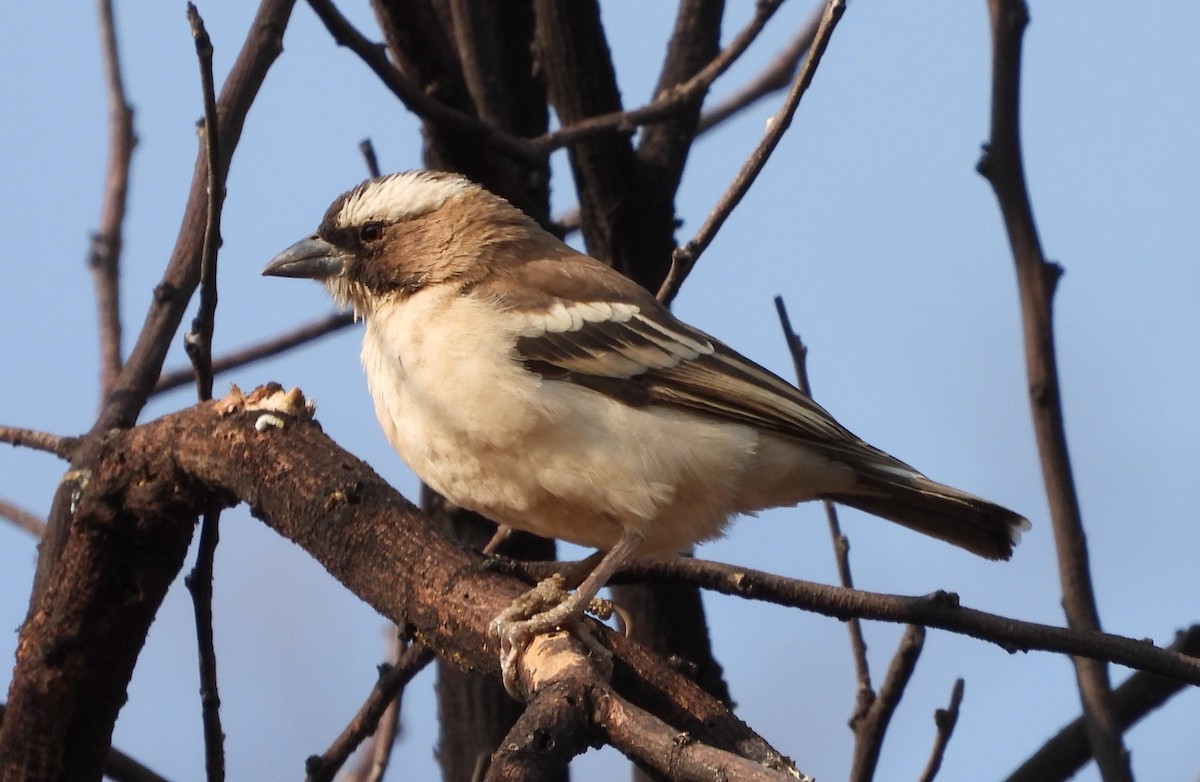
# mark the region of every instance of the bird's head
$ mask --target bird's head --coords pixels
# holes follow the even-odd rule
[[[328,209],[316,233],[281,252],[261,271],[263,275],[315,279],[323,282],[337,302],[367,317],[383,301],[407,297],[427,286],[455,281],[468,285],[499,258],[521,254],[521,244],[540,243],[543,231],[517,208],[458,174],[418,170],[369,179],[336,199]]]

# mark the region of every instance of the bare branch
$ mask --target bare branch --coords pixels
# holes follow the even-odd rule
[[[114,748],[109,748],[103,769],[105,778],[117,782],[169,782],[166,778],[158,774],[130,756]],[[0,723],[2,723],[6,710],[6,705],[0,702]]]
[[[766,69],[736,93],[720,103],[713,109],[702,114],[697,125],[696,136],[700,136],[764,97],[789,86],[800,62],[809,49],[814,38],[823,10],[823,3],[816,10],[808,22],[779,54]],[[580,229],[580,210],[576,208],[562,214],[555,222],[565,237]],[[742,35],[748,34],[744,29]],[[733,48],[732,43],[727,52]]]
[[[372,142],[369,138],[365,138],[360,142],[359,147],[364,159],[370,177],[377,177],[381,175],[381,172],[377,156]]]
[[[35,514],[0,498],[0,517],[6,518],[35,537],[40,538],[45,533],[45,521]]]
[[[137,142],[133,126],[133,111],[128,102],[124,89],[111,0],[97,0],[98,20],[109,117],[109,138],[104,189],[99,226],[92,238],[88,261],[92,274],[96,297],[100,343],[101,399],[107,399],[122,368],[119,272],[122,247],[122,230],[127,204],[128,183],[133,151]]]
[[[338,44],[346,47],[356,54],[409,109],[422,118],[458,133],[466,139],[485,143],[519,160],[538,162],[549,152],[530,142],[512,135],[476,117],[454,109],[429,96],[389,61],[383,47],[368,40],[337,9],[330,0],[308,0],[309,4]]]
[[[380,665],[380,676],[372,690],[354,717],[342,732],[322,755],[309,757],[306,763],[306,781],[311,782],[326,782],[332,780],[354,750],[375,731],[380,720],[389,706],[395,704],[409,682],[433,660],[433,654],[427,647],[412,644],[393,665]]]
[[[855,736],[854,757],[849,779],[858,782],[869,782],[874,776],[883,742],[891,718],[901,699],[918,661],[923,646],[925,631],[922,626],[910,624],[904,634],[880,689],[878,697],[874,698],[867,710],[853,719],[851,723]]]
[[[851,725],[871,707],[876,697],[871,681],[865,640],[860,620],[852,617],[847,623],[856,673],[857,689],[855,714],[851,719]],[[806,361],[808,349],[792,326],[782,296],[776,296],[774,301],[788,348],[792,358],[799,389],[811,398],[812,394]],[[834,549],[840,584],[850,589],[854,586],[849,560],[849,539],[842,533],[835,503],[824,499],[823,505]]]
[[[1053,335],[1052,300],[1062,268],[1046,261],[1035,223],[1024,174],[1019,131],[1019,101],[1022,36],[1029,18],[1024,0],[989,0],[993,48],[991,132],[977,169],[990,182],[998,200],[1013,253],[1020,294],[1030,401],[1053,527],[1064,606],[1069,626],[1099,631],[1100,625],[1089,566],[1086,539],[1066,441]],[[1113,705],[1107,667],[1098,661],[1075,659],[1076,676],[1096,760],[1105,782],[1132,780],[1132,772]]]
[[[698,259],[715,237],[717,232],[752,185],[790,124],[801,99],[811,81],[836,25],[845,9],[845,0],[829,0],[822,18],[810,52],[795,80],[783,107],[769,120],[767,131],[693,239],[677,249],[672,258],[670,271],[656,295],[665,304],[670,304]]]
[[[381,782],[387,770],[400,726],[400,711],[403,689],[399,689],[387,703],[365,748],[364,756],[356,769],[344,776],[344,782]],[[393,668],[401,662],[409,644],[399,637],[399,628],[392,626],[389,642],[388,666]]]
[[[233,394],[229,399],[200,405],[128,430],[111,433],[87,484],[77,496],[71,525],[96,536],[71,535],[52,589],[47,591],[23,628],[19,649],[59,649],[52,661],[39,654],[18,655],[8,706],[14,718],[0,727],[0,772],[21,779],[30,767],[62,770],[56,776],[96,778],[116,715],[153,614],[182,565],[197,513],[206,511],[214,500],[249,503],[257,516],[310,553],[335,577],[380,613],[411,631],[414,639],[465,669],[499,678],[497,641],[486,632],[493,618],[527,588],[525,583],[483,566],[484,559],[447,536],[359,460],[333,444],[314,422],[272,410],[271,417],[284,427],[264,426],[261,411],[241,410]],[[602,641],[614,653],[614,686],[627,698],[706,743],[763,763],[780,755],[717,701],[669,665],[623,637],[601,629]]]
[[[185,579],[185,584],[192,598],[197,639],[202,720],[205,750],[206,779],[210,782],[220,782],[225,779],[224,734],[221,726],[220,703],[213,625],[212,598],[212,585],[215,550],[219,540],[219,507],[204,513],[196,562],[191,573]]]
[[[1048,741],[1007,778],[1006,782],[1053,782],[1070,779],[1092,758],[1092,754],[1084,718],[1079,716]],[[1186,687],[1182,681],[1146,672],[1136,672],[1113,691],[1113,701],[1122,730],[1127,730],[1151,712],[1160,707]],[[1169,648],[1182,654],[1200,658],[1200,625],[1194,625],[1178,635]]]
[[[655,771],[664,779],[692,780],[734,779],[748,782],[794,782],[801,780],[813,781],[811,777],[788,770],[775,769],[699,742],[685,732],[677,730],[651,714],[634,706],[610,690],[608,697],[599,699],[600,712],[597,721],[604,730],[610,743],[640,765]]]
[[[1009,652],[1040,650],[1074,655],[1116,663],[1200,686],[1200,659],[1156,646],[1149,642],[1101,632],[1052,626],[1010,618],[961,606],[957,595],[943,590],[923,596],[901,596],[848,589],[785,577],[745,567],[683,557],[641,557],[625,563],[611,580],[609,584],[645,581],[683,581],[729,595],[808,610],[844,621],[852,617],[918,625],[959,633],[992,643]],[[537,580],[560,570],[563,563],[529,563],[499,558],[492,564],[495,570],[522,574],[526,579]]]
[[[574,755],[606,738],[608,742],[644,769],[656,772],[655,778],[681,780],[737,779],[758,782],[812,779],[799,773],[794,764],[779,754],[753,759],[708,745],[685,730],[678,729],[617,694],[604,679],[605,662],[592,645],[564,632],[536,637],[518,660],[519,687],[528,694],[528,706],[494,756],[485,780],[545,779],[562,767]]]
[[[690,79],[661,92],[649,103],[631,110],[610,112],[575,121],[558,131],[548,133],[531,141],[547,153],[595,135],[614,131],[627,132],[641,126],[665,120],[706,92],[713,82],[737,60],[755,39],[783,0],[764,0],[755,4],[755,12],[751,19],[735,36],[728,46]]]
[[[215,375],[279,354],[350,326],[354,322],[352,313],[333,313],[254,345],[212,360],[212,368]],[[194,368],[188,367],[165,372],[153,389],[153,394],[160,394],[190,383],[195,376]]]
[[[795,75],[796,70],[811,46],[823,14],[823,3],[818,5],[807,22],[762,72],[749,82],[701,116],[697,132],[702,134],[726,121],[766,96],[788,87]]]
[[[931,751],[931,755],[918,782],[932,782],[940,769],[946,748],[956,725],[965,688],[964,679],[958,678],[953,686],[949,706],[945,709],[936,710],[934,717],[937,730],[935,741]]]
[[[81,438],[56,435],[50,433],[10,426],[0,425],[0,443],[7,443],[16,447],[25,447],[52,454],[67,460],[71,459],[78,448]]]
[[[41,544],[27,619],[20,634],[23,639],[38,631],[38,614],[78,586],[58,580],[64,552],[70,547],[81,562],[100,555],[105,541],[72,524],[78,496],[93,476],[114,432],[132,426],[144,407],[199,279],[207,207],[208,157],[201,155],[195,168],[176,244],[135,344],[93,426],[72,454],[71,473],[78,478],[61,482],[52,503],[46,533]],[[54,698],[35,697],[26,678],[30,660],[17,659],[8,709],[20,712],[20,719],[7,721],[0,733],[0,747],[22,749],[12,762],[48,770],[47,775],[68,775],[86,769],[80,776],[95,777],[105,736],[108,709],[118,707],[111,691],[88,692],[95,705],[89,717],[68,725]],[[221,169],[227,169],[249,110],[269,68],[282,49],[282,38],[295,0],[262,0],[245,41],[226,79],[218,105]],[[131,646],[140,649],[139,626],[149,621],[157,604],[150,596],[157,593],[152,579],[146,585],[147,599],[131,599],[126,606],[128,625],[121,625],[131,638],[113,641],[110,664],[119,667],[133,662],[123,653]],[[66,751],[59,740],[70,730],[79,730],[77,751]],[[117,684],[123,702],[127,676]],[[129,585],[137,582],[128,574],[121,583]],[[10,731],[10,723],[21,726]],[[4,749],[0,754],[9,763]]]
[[[207,185],[206,214],[200,261],[199,307],[190,332],[185,337],[185,347],[195,369],[199,400],[204,401],[212,398],[213,377],[212,368],[212,340],[218,296],[217,287],[217,254],[220,243],[220,223],[225,187],[224,169],[220,164],[220,145],[215,90],[212,67],[213,53],[212,43],[195,5],[189,1],[187,11],[200,69],[204,114],[201,135],[206,161]]]
[[[220,224],[224,193],[224,170],[220,163],[220,144],[213,70],[213,47],[202,18],[192,1],[187,3],[187,15],[199,64],[204,113],[201,129],[202,149],[207,161],[207,202],[200,263],[199,306],[190,331],[184,337],[185,348],[195,370],[198,397],[200,401],[211,400],[213,387],[212,342],[218,298],[217,283],[217,254],[220,242]],[[221,725],[219,689],[213,625],[212,587],[215,552],[219,539],[220,505],[215,503],[203,516],[196,562],[185,582],[192,599],[197,641],[206,773],[208,782],[223,782],[225,778],[224,732]]]
[[[631,131],[639,126],[664,121],[700,95],[742,55],[783,0],[765,0],[755,4],[755,13],[749,22],[711,63],[689,80],[661,94],[648,104],[628,111],[615,111],[578,120],[559,130],[531,139],[517,138],[478,118],[451,108],[431,98],[418,88],[388,60],[381,47],[365,38],[336,8],[330,0],[309,0],[310,5],[339,45],[346,46],[359,56],[409,109],[423,118],[463,134],[466,138],[481,140],[518,159],[534,162],[556,150],[602,133]]]
[[[496,37],[496,13],[504,13],[497,4],[474,2],[470,0],[449,0],[448,4],[452,20],[451,31],[454,37],[454,48],[461,63],[463,80],[479,117],[494,126],[503,128],[511,127],[509,106],[496,66],[500,59]]]
[[[520,688],[526,695],[526,706],[492,754],[482,777],[484,782],[539,781],[563,776],[570,760],[603,740],[597,718],[597,699],[607,686],[597,668],[604,665],[584,651],[581,639],[560,631],[532,639],[518,661]]]

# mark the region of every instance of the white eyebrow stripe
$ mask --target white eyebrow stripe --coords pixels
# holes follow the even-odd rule
[[[387,223],[427,213],[438,208],[448,200],[472,187],[468,180],[456,177],[434,176],[422,171],[410,171],[371,180],[359,186],[348,195],[337,215],[336,224],[339,229],[375,222]]]

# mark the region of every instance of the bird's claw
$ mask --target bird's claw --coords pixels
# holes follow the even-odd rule
[[[624,613],[609,600],[594,598],[584,605],[566,590],[566,582],[562,574],[556,574],[538,583],[534,588],[516,599],[489,624],[489,634],[498,639],[500,644],[500,664],[505,690],[517,700],[523,700],[518,685],[519,676],[517,662],[535,636],[560,630],[570,631],[585,645],[593,658],[602,661],[607,673],[611,671],[611,654],[580,621],[585,612],[594,614],[605,620],[616,614],[624,624]]]

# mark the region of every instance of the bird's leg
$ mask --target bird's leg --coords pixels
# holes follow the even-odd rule
[[[515,662],[534,636],[560,629],[575,629],[583,615],[595,601],[598,592],[624,561],[628,559],[642,542],[639,536],[626,533],[579,585],[572,595],[565,591],[566,579],[560,574],[547,578],[517,600],[492,621],[489,631],[499,638],[501,647],[500,661],[505,686],[509,693],[519,698],[516,687],[517,675]],[[604,648],[584,632],[579,637],[593,651],[599,652]]]
[[[499,548],[510,536],[513,531],[508,525],[500,524],[481,552],[483,555],[488,556],[495,554]]]

